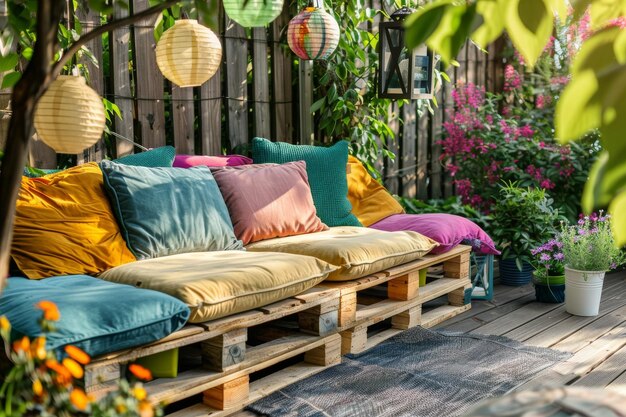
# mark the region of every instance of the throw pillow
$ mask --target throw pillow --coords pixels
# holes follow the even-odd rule
[[[320,147],[305,145],[296,145],[280,142],[272,142],[266,139],[254,138],[252,142],[252,155],[255,163],[284,163],[302,160],[306,162],[307,174],[317,214],[324,223],[329,226],[362,226],[357,218],[351,213],[352,207],[347,197],[348,189],[346,175],[346,167],[348,155],[348,145],[347,141],[341,141],[330,147]]]
[[[282,165],[268,164],[253,165],[216,169],[212,171],[228,208],[236,236],[246,244],[257,241],[277,237],[282,237],[322,231],[328,229],[317,216],[307,177],[305,161],[298,161]]]
[[[173,168],[128,166],[109,161],[102,161],[100,165],[104,175],[104,183],[122,232],[130,249],[138,259],[147,259],[187,252],[242,249],[242,244],[235,236],[225,203],[209,168],[205,167],[198,167],[187,169]]]
[[[352,206],[352,212],[364,226],[368,226],[391,215],[396,214],[403,213],[404,209],[388,191],[371,176],[363,164],[355,156],[349,156],[348,161],[348,171],[347,175],[348,189],[348,198]]]
[[[252,164],[252,159],[241,155],[220,155],[216,156],[198,155],[176,155],[174,160],[173,167],[188,168],[195,166],[221,167],[230,166],[236,166]]]
[[[442,213],[433,214],[398,214],[390,216],[370,226],[372,228],[385,231],[415,231],[438,242],[441,245],[433,249],[431,253],[436,254],[445,253],[464,241],[469,241],[474,248],[474,251],[480,254],[490,254],[499,255],[500,253],[495,247],[494,243],[487,233],[472,221],[460,216]]]
[[[172,167],[175,156],[175,148],[171,146],[163,146],[138,153],[124,156],[113,161],[122,164],[134,166],[155,167]]]
[[[96,163],[89,163],[81,166],[70,168],[61,172],[31,179],[23,177],[17,202],[11,255],[17,266],[28,278],[36,279],[60,275],[83,274],[96,274],[136,259],[128,249],[117,224],[104,190],[102,173]]]

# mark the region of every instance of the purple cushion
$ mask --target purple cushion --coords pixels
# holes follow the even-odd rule
[[[241,155],[220,155],[216,156],[198,155],[176,155],[174,160],[173,167],[184,168],[188,168],[196,166],[218,167],[233,166],[252,164],[252,159]]]
[[[490,254],[499,255],[500,253],[495,247],[493,240],[477,225],[473,222],[460,216],[440,213],[434,214],[398,214],[392,215],[370,226],[372,228],[384,231],[415,231],[438,242],[440,246],[433,249],[430,253],[435,254],[445,253],[464,241],[471,245],[477,254]]]

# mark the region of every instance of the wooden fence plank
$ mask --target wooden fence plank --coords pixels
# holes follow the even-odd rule
[[[400,166],[399,162],[400,158],[399,149],[400,149],[399,144],[401,139],[400,134],[399,111],[397,102],[393,102],[389,107],[388,116],[389,114],[389,120],[388,124],[391,129],[396,135],[395,139],[391,140],[387,145],[389,150],[396,155],[396,159],[392,160],[388,158],[385,159],[385,169],[384,171],[385,185],[391,194],[398,194],[401,192],[398,171]]]
[[[268,51],[267,36],[267,32],[266,28],[253,28],[253,68],[254,96],[255,136],[266,138],[271,138],[270,90],[269,81]]]
[[[291,65],[292,57],[291,53],[288,48],[285,48],[287,27],[291,17],[289,6],[289,2],[285,2],[283,10],[281,14],[272,24],[272,34],[273,42],[272,46],[273,66],[274,117],[275,131],[274,139],[282,141],[293,142],[294,137],[293,126],[293,116],[292,109],[293,105],[292,88],[292,69]]]
[[[247,69],[248,57],[246,35],[244,28],[229,18],[226,18],[225,29],[225,53],[227,69],[226,74],[227,89],[228,127],[228,135],[230,142],[231,150],[240,145],[243,145],[249,142],[248,131],[248,112]]]
[[[154,50],[156,44],[153,31],[153,26],[158,16],[153,16],[137,22],[134,27],[134,53],[136,68],[136,81],[137,107],[138,111],[137,118],[141,128],[141,143],[147,147],[157,147],[165,145],[165,120],[163,99],[164,95],[164,79],[157,66]],[[133,0],[133,12],[137,13],[149,7],[148,0]]]
[[[417,146],[417,179],[416,183],[417,187],[416,198],[423,200],[428,199],[428,181],[429,159],[429,149],[431,132],[429,128],[429,116],[426,110],[425,114],[421,116],[418,123]]]
[[[444,83],[443,89],[444,101],[443,99],[444,107],[441,112],[443,122],[447,121],[450,117],[447,112],[454,108],[454,101],[452,96],[452,92],[454,89],[457,81],[456,78],[456,72],[451,68],[448,72],[450,79],[450,83]],[[453,180],[449,173],[444,170],[443,179],[444,186],[443,195],[445,199],[453,195],[454,191]]]
[[[194,120],[195,116],[194,111],[194,94],[192,88],[182,88],[172,84],[172,98],[171,102],[174,132],[174,142],[177,153],[182,154],[194,154]]]
[[[430,118],[431,144],[431,150],[430,179],[430,198],[438,199],[442,197],[443,193],[443,168],[440,161],[441,151],[442,153],[441,145],[436,142],[441,139],[441,137],[443,118],[443,114],[446,110],[444,100],[444,90],[442,85],[435,95],[438,105],[434,113]]]
[[[130,28],[126,27],[122,27],[111,33],[111,74],[115,88],[113,95],[110,100],[116,104],[120,110],[123,119],[115,118],[114,125],[115,132],[122,136],[134,141],[134,128],[133,124],[134,116],[134,101],[129,97],[132,97],[129,64]],[[116,139],[116,157],[120,157],[133,153],[133,145],[125,140]],[[122,6],[118,3],[114,4],[114,19],[121,19],[129,15],[128,8]]]
[[[397,156],[400,163],[401,174],[400,178],[402,186],[402,194],[408,197],[412,197],[416,196],[417,186],[416,182],[418,166],[418,155],[416,154],[417,134],[417,105],[415,101],[411,101],[409,104],[405,104],[402,108],[402,115],[403,123],[402,130],[401,154]]]

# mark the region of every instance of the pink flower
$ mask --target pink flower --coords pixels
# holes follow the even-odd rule
[[[526,125],[523,126],[517,129],[517,133],[518,135],[523,137],[530,138],[534,135],[534,131],[530,126]]]
[[[547,95],[538,95],[536,99],[536,105],[537,109],[542,109],[544,108],[551,103],[552,99],[552,97],[551,96],[546,94]]]
[[[548,179],[545,179],[541,181],[540,186],[542,188],[549,190],[554,188],[555,186],[555,185],[552,181]]]
[[[520,88],[522,83],[520,74],[517,71],[512,65],[508,64],[505,68],[504,79],[505,77],[504,90],[505,92],[509,92]]]
[[[609,27],[617,27],[621,29],[625,29],[626,27],[626,18],[625,16],[621,16],[619,17],[614,19],[610,21],[607,25]]]

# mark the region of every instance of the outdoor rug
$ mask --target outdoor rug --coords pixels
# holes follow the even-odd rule
[[[249,410],[259,414],[274,417],[361,417],[388,416],[451,417],[460,415],[482,399],[502,395],[528,380],[542,370],[568,358],[567,354],[548,349],[527,346],[504,337],[432,331],[418,327],[406,331],[363,353],[344,357],[342,363],[311,377],[291,385],[249,406]]]

